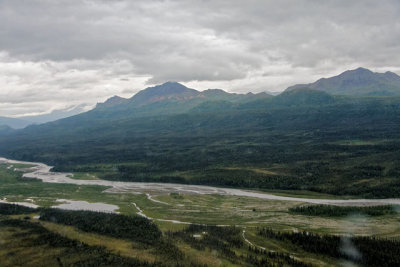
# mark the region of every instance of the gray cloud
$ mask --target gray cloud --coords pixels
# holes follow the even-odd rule
[[[352,1],[338,0],[319,1],[315,0],[283,0],[277,1],[255,0],[244,1],[240,0],[200,1],[195,0],[135,1],[122,0],[114,1],[65,0],[55,1],[45,0],[27,1],[0,0],[0,108],[0,115],[19,115],[27,113],[43,112],[85,102],[93,104],[115,94],[127,96],[146,86],[171,80],[180,81],[192,87],[202,89],[218,87],[237,92],[269,90],[276,91],[295,83],[310,82],[322,76],[334,75],[346,69],[362,66],[376,70],[400,71],[400,21],[400,3],[396,0],[356,0]],[[25,103],[28,108],[15,108],[17,103]]]

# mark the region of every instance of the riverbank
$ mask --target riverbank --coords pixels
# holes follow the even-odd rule
[[[71,178],[72,173],[51,172],[51,166],[41,163],[20,161],[12,160],[4,158],[0,158],[0,163],[7,164],[13,164],[34,165],[34,167],[24,168],[14,168],[24,172],[23,177],[39,179],[46,183],[56,183],[82,185],[93,185],[106,186],[111,188],[105,190],[106,193],[134,193],[157,192],[160,194],[176,193],[181,194],[211,194],[250,197],[261,199],[270,200],[288,201],[301,202],[313,204],[321,204],[347,206],[362,206],[385,205],[400,205],[400,199],[393,198],[387,199],[328,199],[295,197],[276,195],[268,193],[247,190],[196,185],[161,183],[126,182],[108,181],[99,179],[93,180],[79,180]]]

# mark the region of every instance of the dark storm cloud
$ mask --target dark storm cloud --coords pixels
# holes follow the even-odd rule
[[[293,83],[308,82],[320,77],[335,74],[347,68],[362,66],[378,70],[389,70],[396,71],[400,69],[400,28],[399,17],[400,5],[397,0],[356,0],[352,1],[336,0],[291,0],[270,1],[256,0],[196,1],[192,0],[150,1],[89,1],[85,0],[67,1],[30,1],[0,0],[0,86],[7,89],[0,93],[0,103],[29,102],[41,100],[48,110],[82,101],[95,102],[117,93],[131,94],[146,85],[172,80],[184,82],[193,87],[220,87],[237,92],[251,90],[282,90]],[[8,114],[1,109],[0,115],[12,115],[18,113]]]

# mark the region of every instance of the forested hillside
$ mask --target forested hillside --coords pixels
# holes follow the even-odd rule
[[[205,93],[190,89],[176,83],[168,83],[157,87],[148,88],[127,101],[119,99],[110,105],[101,105],[89,112],[40,126],[32,126],[9,134],[3,133],[0,138],[0,155],[16,159],[41,161],[54,165],[56,170],[99,173],[101,178],[114,180],[172,182],[203,184],[264,189],[303,189],[340,194],[361,195],[367,197],[398,197],[400,180],[400,98],[390,97],[354,97],[334,96],[318,90],[303,88],[287,91],[275,97],[261,94],[240,95],[214,90]]]

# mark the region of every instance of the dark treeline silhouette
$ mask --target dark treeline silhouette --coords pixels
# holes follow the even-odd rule
[[[239,248],[243,246],[243,241],[240,235],[241,231],[238,227],[222,227],[212,226],[194,225],[190,225],[189,227],[181,231],[173,232],[169,232],[166,234],[172,238],[179,238],[190,245],[194,248],[198,250],[213,249],[218,250],[222,255],[231,260],[237,259],[237,254],[232,250],[235,248]],[[193,237],[195,234],[199,234],[200,238]]]
[[[291,213],[298,214],[313,216],[339,217],[356,214],[360,214],[372,216],[380,216],[388,214],[396,214],[396,207],[390,205],[376,206],[355,207],[351,207],[328,205],[309,205],[305,206],[301,206],[290,208],[289,210]]]
[[[288,254],[285,253],[273,252],[261,249],[249,245],[248,250],[255,255],[250,254],[246,255],[245,261],[253,266],[265,266],[269,267],[269,266],[273,267],[278,266],[287,266],[287,265],[295,267],[308,267],[312,265],[296,260]]]
[[[189,227],[183,230],[175,232],[168,232],[167,235],[171,238],[180,239],[194,248],[198,250],[205,250],[218,251],[219,254],[232,262],[239,265],[262,266],[294,266],[305,267],[309,265],[295,259],[288,254],[284,253],[270,252],[259,249],[251,246],[244,252],[236,253],[235,250],[240,249],[246,249],[242,235],[242,229],[234,226],[218,227],[220,226],[190,225]]]
[[[266,228],[259,228],[258,233],[262,237],[272,238],[283,241],[289,241],[294,244],[309,252],[319,254],[323,254],[340,259],[346,259],[367,266],[400,266],[400,241],[384,239],[379,239],[372,237],[353,237],[333,235],[321,235],[313,233],[303,232],[295,233],[283,232],[279,232]]]
[[[185,255],[177,246],[171,238],[167,237],[162,239],[158,242],[155,245],[155,253],[158,255],[162,255],[162,258],[166,261],[167,261],[171,264],[173,263],[178,264],[183,261],[185,260]],[[190,263],[193,264],[195,263]]]
[[[87,232],[93,232],[119,238],[123,238],[145,243],[153,244],[161,238],[161,232],[156,225],[147,219],[137,215],[131,216],[116,214],[87,211],[72,211],[56,209],[40,208],[37,209],[23,206],[5,203],[0,203],[0,214],[7,215],[28,214],[38,212],[40,212],[40,219],[46,221],[68,225],[70,225]]]
[[[37,212],[38,210],[34,208],[27,207],[19,205],[4,203],[0,203],[0,214],[5,215],[10,215],[27,214]]]
[[[29,234],[31,234],[31,238],[24,238],[24,248],[46,245],[55,248],[61,248],[65,249],[58,259],[58,263],[61,267],[65,261],[69,262],[70,266],[145,266],[164,266],[160,263],[150,263],[133,258],[128,258],[113,254],[108,251],[103,247],[97,246],[90,246],[77,240],[73,240],[55,233],[51,232],[39,224],[28,221],[13,219],[8,219],[4,220],[0,220],[0,227],[8,227],[19,228],[28,232],[22,233],[25,237]],[[83,256],[77,261],[71,263],[69,258],[71,254],[78,254]]]
[[[72,211],[56,209],[42,209],[40,213],[40,220],[48,221],[61,224],[73,226],[81,230],[88,232],[92,232],[106,235],[118,238],[122,238],[149,244],[153,244],[160,240],[161,236],[161,232],[158,227],[147,219],[140,216],[129,216],[117,214],[95,212],[89,211]]]

